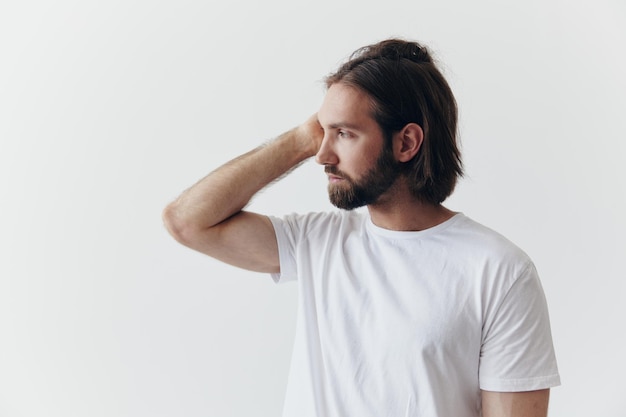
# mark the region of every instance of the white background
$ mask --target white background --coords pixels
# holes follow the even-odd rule
[[[552,392],[551,416],[626,416],[626,275],[618,263],[626,256],[625,221],[626,6],[623,0],[506,2],[485,0],[296,2],[284,0],[226,2],[125,0],[53,2],[5,0],[0,5],[0,417],[147,416],[279,416],[289,363],[297,303],[295,285],[275,286],[269,277],[231,268],[180,246],[165,233],[160,217],[161,209],[187,187],[220,164],[295,125],[317,109],[324,94],[321,79],[356,48],[394,35],[419,40],[431,46],[458,98],[461,114],[461,132],[467,175],[447,205],[501,232],[527,251],[538,266],[548,299],[563,385]],[[269,214],[329,209],[322,169],[312,161],[255,199],[251,208]]]

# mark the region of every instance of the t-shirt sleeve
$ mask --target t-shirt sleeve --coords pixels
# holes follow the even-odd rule
[[[502,300],[495,312],[493,319],[485,325],[481,350],[479,371],[480,387],[483,391],[512,392],[529,391],[548,388],[560,384],[560,380],[552,340],[546,299],[534,265],[530,264],[513,284]]]
[[[275,232],[278,245],[280,272],[271,274],[272,279],[277,283],[282,283],[295,280],[297,277],[297,267],[295,253],[295,246],[296,236],[295,229],[298,227],[291,217],[278,218],[278,217],[269,216]]]

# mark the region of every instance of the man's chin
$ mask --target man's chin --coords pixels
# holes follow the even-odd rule
[[[337,208],[350,211],[363,206],[367,205],[367,202],[363,200],[351,190],[349,191],[343,190],[339,190],[335,187],[329,187],[329,201]]]
[[[350,211],[360,207],[362,207],[362,205],[354,205],[344,204],[344,202],[338,202],[331,200],[330,202],[337,208],[343,210]]]

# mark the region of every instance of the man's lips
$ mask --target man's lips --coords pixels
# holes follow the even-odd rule
[[[341,175],[344,174],[334,166],[326,166],[324,170],[328,177],[329,183],[338,183],[342,181],[346,181],[349,177]]]
[[[329,182],[334,183],[338,182],[343,181],[343,178],[339,176],[331,174],[328,174],[328,176]]]

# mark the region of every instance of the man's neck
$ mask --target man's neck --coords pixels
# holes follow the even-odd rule
[[[376,203],[368,206],[369,211],[372,222],[377,226],[388,230],[405,231],[420,231],[433,227],[446,221],[455,215],[456,213],[439,204],[435,205],[424,202],[417,199],[404,187],[400,186],[395,186]]]

